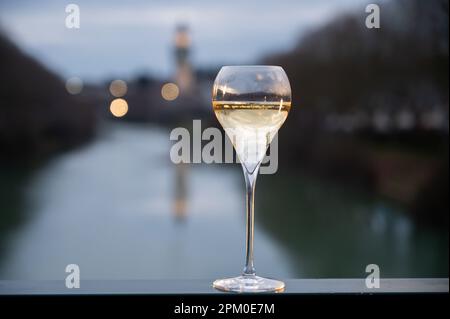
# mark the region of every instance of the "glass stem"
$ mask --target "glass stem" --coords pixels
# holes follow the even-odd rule
[[[245,266],[243,272],[243,276],[255,276],[255,271],[253,257],[254,248],[253,244],[254,238],[254,200],[255,186],[258,173],[260,165],[257,166],[252,173],[248,172],[244,165],[243,166],[244,174],[246,186],[246,255]]]

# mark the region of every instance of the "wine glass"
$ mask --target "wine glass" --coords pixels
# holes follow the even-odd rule
[[[272,140],[287,117],[291,104],[291,88],[286,74],[280,66],[223,66],[214,81],[212,101],[214,111],[219,121],[232,143],[243,168],[246,186],[247,217],[246,250],[246,260],[242,275],[237,277],[216,280],[213,284],[215,288],[223,291],[246,292],[260,292],[283,291],[285,284],[281,281],[256,276],[253,259],[254,215],[254,196],[256,179],[261,163]]]

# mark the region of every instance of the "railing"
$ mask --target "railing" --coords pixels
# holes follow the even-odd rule
[[[64,280],[20,281],[0,280],[0,295],[35,295],[98,294],[179,294],[216,294],[220,292],[211,287],[212,280],[81,280],[79,288],[66,288]],[[389,293],[449,293],[449,278],[420,279],[408,278],[406,279],[380,279],[380,288],[367,288],[365,279],[292,279],[284,280],[286,284],[285,294],[366,294]]]

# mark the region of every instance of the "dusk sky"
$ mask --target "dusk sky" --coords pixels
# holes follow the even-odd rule
[[[7,2],[0,0],[0,27],[6,35],[25,51],[42,62],[49,68],[64,77],[78,76],[88,81],[96,81],[118,76],[125,78],[144,73],[160,76],[169,77],[173,71],[173,38],[176,25],[181,22],[185,23],[190,27],[192,39],[192,61],[196,67],[216,66],[226,64],[235,64],[254,63],[259,58],[270,53],[284,51],[293,47],[301,36],[310,30],[318,27],[343,12],[360,10],[364,12],[366,0],[326,0],[246,1],[238,0],[216,1],[207,0],[183,1],[178,0],[164,1],[157,0],[151,1],[136,0],[123,2],[115,0],[103,1],[82,0],[74,1],[27,1]],[[65,24],[65,6],[70,3],[78,4],[81,12],[81,29],[66,29]]]

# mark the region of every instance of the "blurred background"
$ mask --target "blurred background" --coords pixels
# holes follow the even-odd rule
[[[382,277],[448,277],[449,227],[449,156],[448,0],[394,0],[378,2],[381,9],[381,29],[368,29],[365,25],[367,0],[197,1],[75,1],[80,9],[80,29],[66,28],[66,1],[0,1],[0,279],[65,279],[65,265],[72,263],[80,265],[82,279],[211,278],[237,275],[244,263],[245,215],[244,179],[238,164],[173,164],[170,159],[170,130],[180,126],[192,129],[192,119],[202,119],[202,127],[219,126],[211,109],[210,92],[215,75],[223,64],[280,64],[289,76],[293,92],[293,109],[279,133],[279,169],[275,175],[260,175],[256,190],[255,262],[258,273],[281,278],[364,277],[366,264],[379,264]]]

